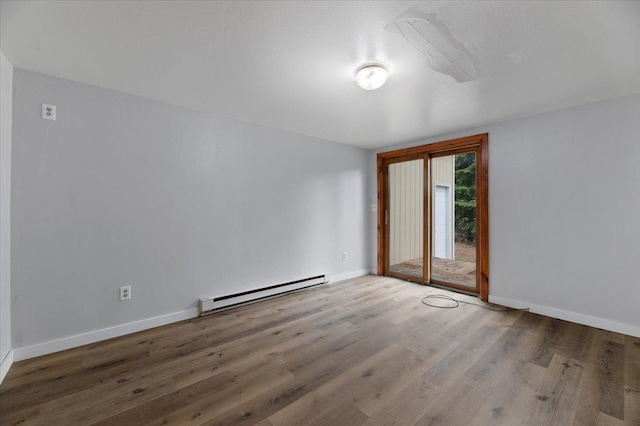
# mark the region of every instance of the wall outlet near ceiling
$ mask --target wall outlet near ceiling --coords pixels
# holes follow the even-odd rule
[[[129,300],[131,299],[131,286],[123,286],[119,288],[120,292],[120,301]]]
[[[56,120],[56,107],[55,105],[47,104],[42,104],[42,119],[51,120]]]
[[[346,252],[342,252],[342,260],[343,262],[347,260],[347,254]]]

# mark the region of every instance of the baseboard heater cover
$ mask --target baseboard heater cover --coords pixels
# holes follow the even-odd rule
[[[227,295],[211,297],[204,297],[200,299],[200,315],[206,314],[218,309],[257,300],[274,296],[330,282],[328,273],[294,281],[269,286],[252,290]]]

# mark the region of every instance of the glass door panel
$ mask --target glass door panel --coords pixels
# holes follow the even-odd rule
[[[431,192],[432,196],[431,207],[431,281],[438,284],[448,285],[477,292],[476,253],[476,152],[457,154],[431,158]]]
[[[390,274],[400,276],[422,282],[424,277],[424,159],[393,163],[388,165],[388,174],[389,192],[387,216],[388,232],[388,270]]]

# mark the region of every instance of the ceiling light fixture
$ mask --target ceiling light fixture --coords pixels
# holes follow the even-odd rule
[[[357,84],[363,89],[368,90],[374,90],[380,88],[385,82],[388,76],[387,70],[384,66],[377,64],[366,64],[358,69],[355,76]]]

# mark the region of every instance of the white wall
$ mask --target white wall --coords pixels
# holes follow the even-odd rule
[[[12,109],[12,92],[13,68],[0,49],[0,364],[0,383],[11,364],[11,280],[10,257],[10,211],[11,173]]]
[[[377,150],[371,154],[370,169],[375,171],[375,153],[486,132],[489,137],[490,300],[513,306],[529,306],[534,311],[557,317],[640,336],[640,272],[637,267],[640,256],[640,117],[640,93],[615,99],[538,115]],[[376,199],[375,180],[371,179],[370,201]],[[371,213],[371,234],[375,240],[375,213]],[[375,264],[375,242],[369,258]]]
[[[357,148],[205,114],[117,92],[17,69],[14,74],[13,185],[12,197],[13,347],[18,348],[194,308],[200,296],[225,294],[325,273],[336,275],[361,272],[369,269],[368,200],[368,151]],[[57,105],[57,122],[40,119],[40,103]],[[132,301],[118,302],[118,287],[132,284]],[[342,251],[348,252],[347,262],[341,259]]]

